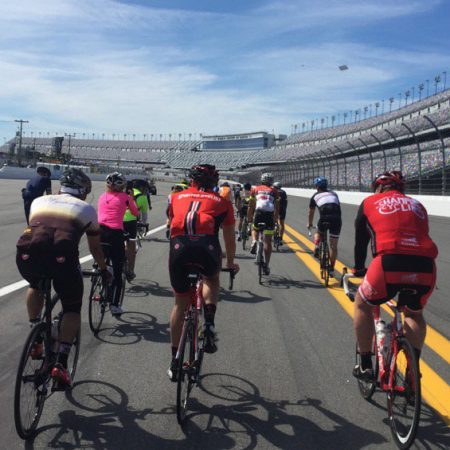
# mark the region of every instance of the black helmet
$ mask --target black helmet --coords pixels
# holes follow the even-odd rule
[[[134,179],[133,182],[133,187],[140,190],[143,189],[149,188],[149,184],[146,180],[142,179]]]
[[[43,166],[38,166],[40,167],[37,167],[36,171],[38,174],[45,175],[49,177],[51,176],[51,172],[47,167]]]
[[[217,184],[219,178],[219,174],[216,169],[215,165],[203,164],[201,165],[196,165],[192,167],[189,171],[189,177],[196,183],[202,187],[211,188]]]
[[[245,183],[243,186],[244,190],[249,191],[251,190],[252,186],[250,183]]]
[[[68,168],[63,174],[60,179],[61,188],[61,192],[68,193],[74,195],[86,195],[90,193],[92,188],[92,183],[90,179],[82,170],[74,168]]]

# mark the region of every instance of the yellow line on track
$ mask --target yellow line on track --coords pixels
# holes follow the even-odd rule
[[[421,359],[420,365],[422,376],[422,395],[425,401],[442,416],[447,425],[450,425],[450,386],[429,366]],[[319,264],[312,255],[306,252],[289,234],[293,235],[309,248],[313,250],[313,244],[305,237],[292,228],[286,225],[286,229],[284,241],[293,250],[295,255],[299,258],[318,279],[321,281]],[[326,288],[348,315],[353,318],[353,306],[340,286],[337,280],[331,279],[332,283]],[[343,264],[336,261],[336,269],[342,272]]]

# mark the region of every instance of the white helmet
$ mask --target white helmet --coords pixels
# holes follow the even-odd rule
[[[273,182],[274,178],[273,174],[271,173],[263,173],[261,176],[261,183],[266,185],[271,186]]]
[[[122,190],[126,185],[126,179],[124,175],[118,172],[113,172],[107,176],[106,181],[107,185],[111,187],[115,190]]]

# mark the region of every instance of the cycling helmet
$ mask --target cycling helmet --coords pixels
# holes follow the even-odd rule
[[[113,188],[113,190],[122,190],[126,185],[126,179],[124,175],[118,172],[114,172],[110,174],[106,177],[106,182],[108,186]]]
[[[146,180],[142,179],[134,179],[132,182],[133,188],[139,189],[139,190],[148,188],[149,186],[148,182]]]
[[[327,189],[328,185],[328,182],[326,178],[322,177],[317,177],[314,181],[314,186],[317,188],[323,189]]]
[[[211,188],[217,184],[219,179],[219,174],[216,169],[215,165],[203,164],[201,165],[194,165],[189,171],[189,176],[194,182],[202,187],[207,188]]]
[[[372,188],[374,193],[378,186],[382,185],[384,187],[388,187],[396,189],[403,192],[404,188],[404,183],[405,185],[403,174],[399,171],[389,171],[391,172],[386,172],[378,175],[374,180],[372,184]]]
[[[51,172],[48,168],[43,166],[38,166],[40,167],[37,167],[36,171],[38,174],[46,176],[51,177]]]
[[[92,187],[92,183],[90,179],[82,170],[74,168],[70,168],[64,172],[60,179],[61,188],[59,192],[66,193],[80,196],[90,194]]]
[[[179,192],[185,189],[185,186],[182,184],[176,184],[172,186],[171,191],[174,192]]]
[[[282,187],[281,182],[274,182],[273,184],[273,188],[274,187],[278,189],[282,189],[280,188]]]
[[[271,186],[273,182],[274,178],[274,177],[272,173],[263,173],[261,176],[261,182],[264,186],[265,185]]]
[[[249,191],[251,190],[252,186],[250,183],[245,183],[243,186],[244,190]]]

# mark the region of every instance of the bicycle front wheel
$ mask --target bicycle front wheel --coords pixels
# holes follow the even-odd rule
[[[101,278],[98,276],[93,276],[92,279],[92,283],[89,298],[88,316],[90,329],[96,336],[99,331],[104,317],[107,301],[105,297],[106,293],[102,285]]]
[[[14,416],[16,429],[19,436],[23,439],[28,439],[33,436],[38,425],[47,395],[50,376],[50,356],[46,354],[51,345],[43,345],[44,349],[42,355],[36,355],[35,343],[39,343],[44,344],[46,337],[46,323],[40,323],[34,327],[30,333],[23,349],[17,373],[16,379],[14,401]]]
[[[371,381],[365,381],[358,378],[358,386],[361,394],[364,399],[370,400],[375,390],[377,385],[378,373],[379,369],[377,348],[375,334],[373,338],[372,351],[372,366],[374,370],[374,379]],[[356,343],[356,364],[361,366],[361,354]]]
[[[176,404],[177,420],[180,425],[184,423],[188,409],[188,404],[190,393],[194,384],[191,374],[193,369],[192,365],[195,359],[194,348],[194,333],[192,320],[189,320],[184,323],[182,335],[180,340],[178,365],[177,370],[177,395]]]
[[[402,336],[397,339],[397,354],[391,357],[395,358],[394,364],[390,363],[390,367],[394,369],[392,388],[388,393],[387,398],[387,405],[389,421],[392,435],[397,446],[401,449],[408,449],[412,444],[415,438],[420,418],[421,402],[421,389],[419,367],[417,357],[412,346],[408,340]]]
[[[119,301],[119,306],[122,306],[123,304],[125,293],[127,279],[126,275],[127,265],[125,265],[121,275],[122,277],[122,284]]]

